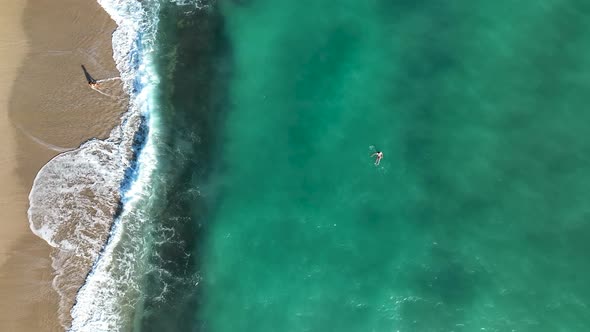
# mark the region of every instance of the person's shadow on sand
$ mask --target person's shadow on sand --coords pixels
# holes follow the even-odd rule
[[[88,83],[88,84],[92,85],[97,84],[97,81],[89,74],[84,65],[81,65],[81,67],[83,71],[85,76]]]
[[[126,99],[122,85],[121,77],[115,77],[97,80],[91,76],[84,65],[80,65],[83,71],[86,79],[90,88],[99,93],[107,97],[122,100]]]

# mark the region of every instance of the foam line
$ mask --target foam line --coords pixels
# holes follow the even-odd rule
[[[64,152],[72,150],[74,148],[70,148],[62,147],[46,142],[39,138],[33,135],[28,132],[21,126],[19,124],[13,123],[14,126],[24,135],[36,143],[48,149],[58,152]]]
[[[135,177],[129,177],[131,166],[139,167],[135,161],[143,145],[137,142],[138,132],[148,118],[146,114],[149,95],[147,73],[143,58],[143,53],[149,53],[149,46],[154,18],[144,8],[153,7],[150,0],[100,0],[99,2],[119,26],[113,34],[113,55],[121,77],[106,80],[120,79],[130,98],[130,108],[122,117],[120,126],[115,127],[106,140],[91,140],[76,149],[60,154],[45,165],[36,176],[29,197],[30,206],[28,213],[31,230],[54,248],[52,255],[52,265],[56,273],[52,284],[60,296],[59,318],[64,328],[74,331],[114,331],[120,329],[122,316],[116,303],[120,300],[116,293],[117,281],[121,276],[109,277],[108,286],[99,282],[109,273],[108,268],[120,236],[116,225],[123,219],[119,216],[114,223],[113,218],[129,205],[128,192],[135,191]],[[107,294],[100,294],[93,289],[98,283]],[[80,283],[84,285],[78,292],[77,288]],[[99,304],[93,300],[103,300]],[[34,140],[40,144],[45,142]]]
[[[114,78],[109,78],[98,80],[97,79],[97,83],[101,83],[110,81],[121,80],[121,78],[119,77],[112,77]]]
[[[108,94],[95,87],[91,86],[91,90],[92,89],[101,94],[110,98],[116,99],[120,99],[120,98],[110,94]],[[96,82],[101,82],[99,81],[98,81]]]
[[[148,228],[158,226],[149,222],[149,204],[153,173],[157,166],[157,149],[158,123],[154,93],[159,81],[152,62],[160,0],[97,0],[119,27],[113,34],[113,54],[120,76],[100,81],[121,80],[130,98],[130,108],[122,117],[120,126],[115,127],[107,140],[90,140],[79,148],[59,155],[42,168],[35,179],[29,198],[30,204],[28,215],[32,231],[53,246],[52,263],[56,273],[53,284],[60,296],[60,317],[65,329],[76,332],[89,331],[93,332],[131,330],[133,313],[140,304],[142,275],[151,268],[144,255],[148,231],[161,231]],[[178,1],[179,5],[189,5],[199,8],[200,1]],[[71,287],[82,284],[79,290]]]

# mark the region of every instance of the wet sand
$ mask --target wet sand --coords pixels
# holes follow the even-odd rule
[[[84,64],[94,78],[100,79],[118,76],[112,57],[111,34],[116,25],[94,0],[14,0],[4,4],[0,16],[0,125],[0,219],[2,226],[0,238],[0,331],[63,331],[58,318],[58,297],[51,285],[54,274],[51,264],[51,247],[31,232],[26,214],[29,192],[36,173],[46,162],[62,151],[74,148],[92,137],[105,137],[118,122],[120,114],[126,109],[127,100],[117,80],[104,84],[101,94],[89,88],[80,66]],[[62,323],[69,323],[69,317],[62,317]]]

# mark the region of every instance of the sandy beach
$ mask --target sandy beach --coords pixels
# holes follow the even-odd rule
[[[82,142],[94,137],[104,138],[118,122],[121,114],[126,108],[127,100],[117,79],[102,86],[100,93],[89,88],[79,65],[84,64],[95,79],[118,77],[112,56],[111,35],[116,26],[95,0],[14,0],[6,3],[0,13],[0,102],[0,182],[0,221],[2,225],[0,236],[0,331],[63,331],[62,325],[69,323],[69,317],[58,318],[59,297],[52,287],[52,281],[55,274],[51,266],[51,247],[31,232],[27,218],[28,196],[34,178],[40,168],[58,153],[78,147]]]

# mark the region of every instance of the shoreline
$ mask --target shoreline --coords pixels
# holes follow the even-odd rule
[[[3,300],[0,305],[0,330],[15,331],[63,331],[70,319],[62,316],[61,325],[58,318],[59,300],[58,295],[52,286],[56,273],[52,267],[51,246],[31,232],[27,218],[28,194],[39,169],[61,152],[75,148],[92,138],[105,138],[120,121],[120,117],[127,109],[127,97],[122,90],[120,81],[106,84],[101,94],[88,88],[79,64],[85,64],[93,76],[99,79],[119,76],[112,55],[111,37],[116,25],[96,1],[61,0],[57,2],[47,0],[33,1],[21,0],[10,4],[0,16],[2,40],[0,47],[1,70],[5,75],[0,87],[0,108],[3,144],[0,153],[0,178],[5,184],[0,191],[0,217],[4,223],[3,231],[0,236],[0,289]],[[82,285],[74,285],[76,291]]]

